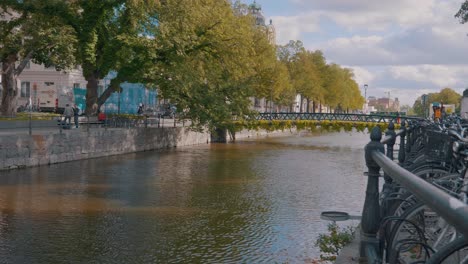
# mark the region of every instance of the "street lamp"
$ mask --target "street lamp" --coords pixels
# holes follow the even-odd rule
[[[364,84],[365,94],[365,100],[367,103],[367,91],[368,85],[366,84]]]

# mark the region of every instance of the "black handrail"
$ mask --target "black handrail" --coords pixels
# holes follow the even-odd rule
[[[382,218],[385,215],[389,205],[385,197],[392,188],[394,181],[414,195],[421,201],[437,213],[462,234],[468,238],[468,205],[439,189],[430,183],[408,171],[393,161],[393,146],[396,142],[396,138],[400,135],[400,146],[398,156],[399,164],[404,164],[413,146],[418,146],[416,143],[418,137],[424,137],[428,123],[422,122],[414,122],[410,124],[402,122],[401,130],[394,132],[394,126],[391,122],[385,136],[382,140],[382,134],[380,127],[376,126],[371,132],[371,142],[366,145],[365,152],[366,164],[369,170],[365,201],[362,215],[361,228],[361,236],[360,257],[370,263],[382,263],[383,250],[384,248],[380,245],[382,237],[376,237],[379,231]],[[383,168],[385,182],[381,194],[379,191],[380,168]],[[385,155],[384,143],[387,145],[387,155]]]
[[[410,172],[401,167],[381,153],[374,151],[372,153],[372,157],[382,168],[389,175],[413,194],[421,201],[428,206],[467,237],[468,237],[468,206],[459,200]]]
[[[255,116],[255,120],[305,120],[328,121],[346,121],[363,122],[367,122],[388,123],[389,121],[396,122],[400,120],[421,120],[421,117],[414,117],[394,115],[368,114],[359,114],[337,113],[301,113],[291,112],[279,113],[275,112],[269,113],[265,112],[263,113],[259,113]]]

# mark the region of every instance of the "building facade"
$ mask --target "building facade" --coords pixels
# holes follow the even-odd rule
[[[36,64],[30,62],[19,76],[18,97],[17,105],[19,109],[27,106],[30,102],[34,110],[49,111],[54,111],[58,108],[60,109],[64,108],[66,104],[74,104],[74,88],[85,88],[87,83],[82,74],[81,68],[77,67],[71,70],[65,71],[58,71],[53,67],[45,67],[44,65]]]
[[[373,96],[369,96],[368,99],[368,106],[373,108],[377,110],[375,111],[395,112],[399,112],[400,110],[400,103],[397,97],[393,101],[393,99],[386,97],[381,98],[377,98]]]

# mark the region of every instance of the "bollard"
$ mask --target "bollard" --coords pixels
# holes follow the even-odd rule
[[[400,129],[403,131],[400,135],[400,145],[398,155],[398,159],[400,166],[403,166],[406,157],[405,152],[405,144],[406,128],[406,124],[405,120],[402,120]]]
[[[374,260],[367,258],[375,254],[370,254],[367,252],[372,252],[380,256],[379,248],[379,241],[377,238],[377,233],[379,229],[380,223],[379,187],[379,178],[380,166],[372,159],[372,152],[377,151],[385,154],[383,144],[380,142],[382,135],[380,127],[377,126],[372,129],[371,136],[371,142],[366,145],[365,150],[365,158],[368,169],[368,181],[366,190],[366,194],[361,223],[360,262],[366,262],[373,263]]]

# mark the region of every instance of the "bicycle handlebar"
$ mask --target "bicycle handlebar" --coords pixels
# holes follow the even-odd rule
[[[456,139],[463,142],[464,143],[468,143],[468,139],[465,138],[457,132],[457,131],[453,129],[449,129],[448,131],[448,135],[455,137]]]

